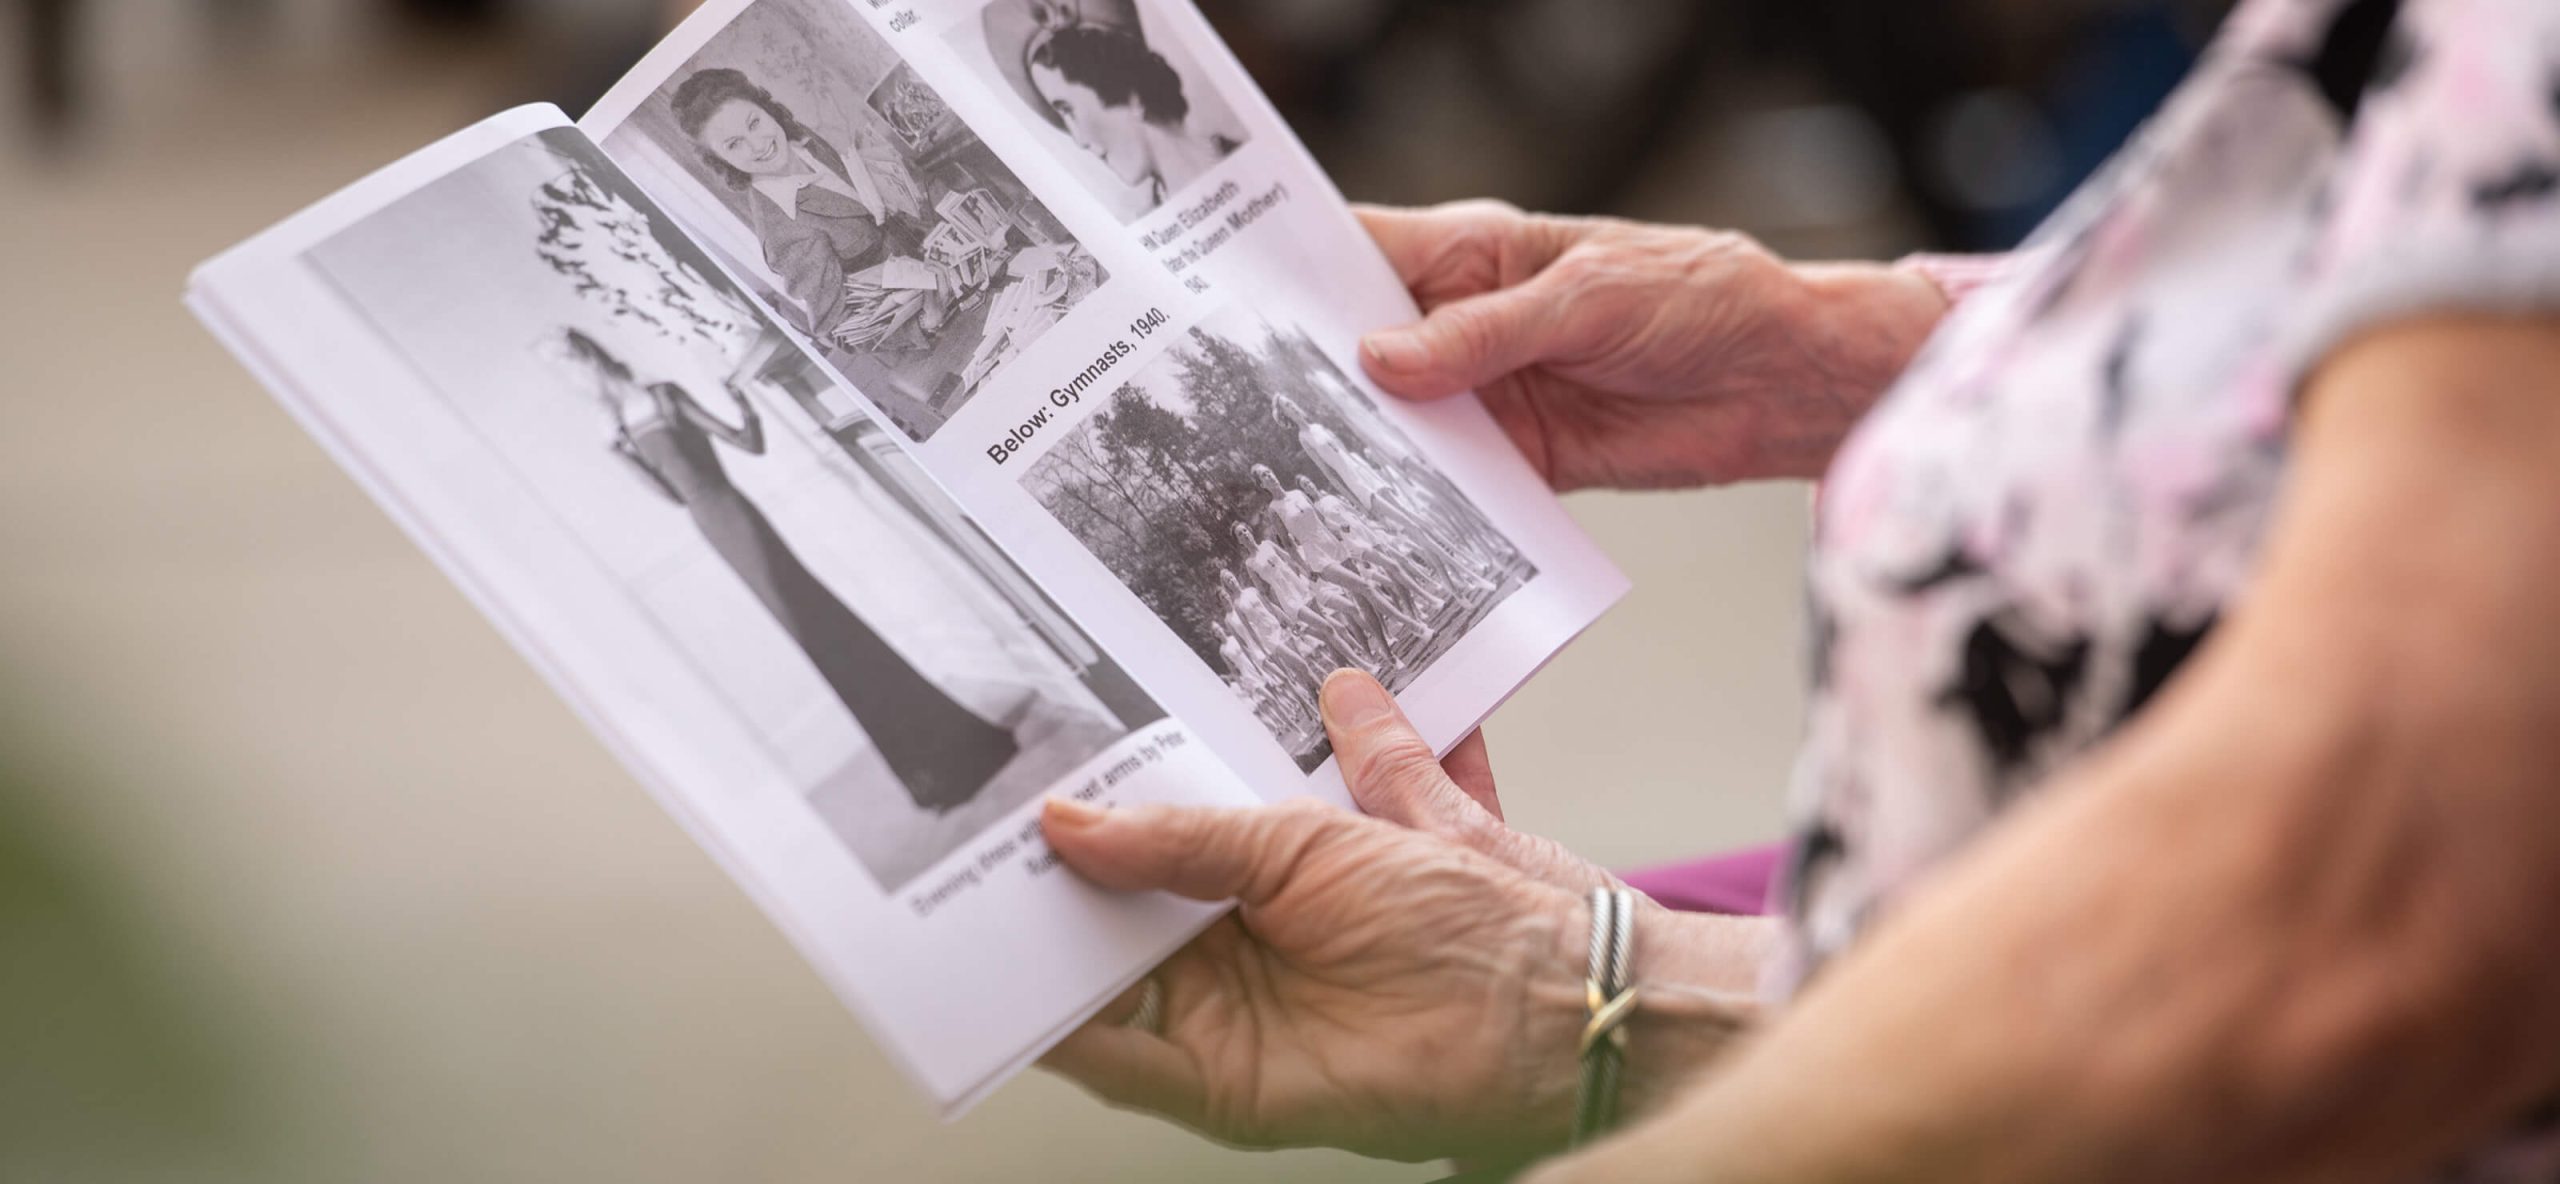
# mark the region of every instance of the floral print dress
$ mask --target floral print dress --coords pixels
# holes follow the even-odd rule
[[[2398,316],[2447,309],[2560,312],[2560,0],[2248,0],[2152,124],[1990,280],[1971,292],[1842,451],[1823,490],[1810,575],[1813,699],[1790,809],[1796,826],[1776,893],[1789,935],[1769,987],[1789,994],[1940,861],[2139,711],[2247,590],[2286,465],[2293,398],[2306,371],[2348,334]],[[2547,1115],[2440,1177],[2465,1182],[2560,1180],[2560,1126]]]

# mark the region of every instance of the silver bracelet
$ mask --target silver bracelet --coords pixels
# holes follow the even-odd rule
[[[1572,1141],[1576,1147],[1615,1126],[1628,1042],[1626,1023],[1638,1006],[1638,992],[1630,980],[1635,904],[1633,891],[1623,887],[1593,889],[1590,899],[1592,926],[1589,968],[1586,983],[1586,1023],[1579,1040],[1581,1071]]]

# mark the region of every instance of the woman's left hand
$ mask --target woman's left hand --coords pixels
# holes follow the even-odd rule
[[[1589,944],[1588,889],[1615,881],[1558,845],[1505,826],[1481,740],[1472,736],[1440,761],[1372,677],[1341,670],[1322,688],[1324,722],[1353,797],[1373,818],[1306,803],[1241,811],[1157,806],[1108,811],[1055,801],[1044,819],[1049,844],[1072,867],[1103,885],[1241,904],[1152,975],[1163,1005],[1155,1031],[1126,1027],[1142,996],[1133,992],[1051,1053],[1046,1063],[1117,1104],[1162,1114],[1230,1143],[1334,1146],[1395,1158],[1524,1159],[1562,1146],[1571,1121]],[[1748,1015],[1745,998],[1768,944],[1760,919],[1677,918],[1647,901],[1637,970],[1649,993],[1642,1055],[1628,1066],[1629,1112],[1676,1088],[1690,1071],[1719,1054]]]
[[[1363,671],[1336,670],[1321,687],[1322,714],[1349,792],[1364,813],[1447,839],[1541,881],[1580,894],[1619,882],[1612,874],[1549,839],[1510,828],[1503,814],[1483,734],[1471,733],[1442,758],[1437,758],[1380,682]]]
[[[1517,1155],[1550,1149],[1564,1141],[1575,1087],[1574,1040],[1581,1023],[1581,981],[1574,970],[1588,941],[1584,904],[1572,893],[1428,834],[1309,802],[1242,810],[1153,805],[1108,811],[1060,800],[1043,817],[1048,842],[1071,867],[1109,888],[1170,891],[1200,900],[1236,899],[1240,906],[1157,970],[1161,1032],[1124,1026],[1139,1004],[1136,992],[1055,1049],[1045,1062],[1113,1103],[1162,1114],[1224,1141],[1256,1145],[1330,1145],[1397,1159]]]

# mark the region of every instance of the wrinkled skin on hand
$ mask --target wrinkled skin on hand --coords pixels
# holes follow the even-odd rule
[[[1162,1036],[1118,1024],[1137,1005],[1134,993],[1054,1050],[1045,1062],[1113,1103],[1164,1115],[1218,1139],[1248,1145],[1332,1145],[1399,1160],[1458,1155],[1525,1155],[1562,1142],[1574,1083],[1570,1049],[1579,1022],[1578,983],[1568,968],[1571,947],[1585,936],[1577,897],[1440,838],[1309,802],[1243,811],[1154,805],[1099,812],[1053,801],[1044,820],[1049,843],[1072,866],[1106,887],[1168,890],[1203,900],[1236,898],[1240,906],[1157,970],[1164,1003]]]
[[[1560,491],[1588,487],[1666,488],[1762,478],[1819,476],[1847,432],[1908,362],[1948,307],[1943,293],[1917,273],[1873,265],[1789,265],[1744,235],[1613,220],[1530,215],[1498,202],[1474,201],[1416,211],[1363,207],[1357,212],[1426,314],[1416,325],[1371,334],[1362,344],[1363,367],[1382,388],[1406,398],[1430,399],[1473,389],[1537,469]]]
[[[1547,838],[1512,829],[1504,819],[1485,742],[1480,732],[1468,735],[1443,759],[1437,759],[1376,680],[1358,671],[1342,671],[1327,680],[1323,697],[1326,722],[1346,784],[1363,813],[1440,837],[1502,863],[1537,880],[1566,889],[1581,900],[1594,887],[1618,885],[1616,877]]]
[[[1398,1159],[1458,1155],[1524,1157],[1555,1148],[1567,1134],[1575,1071],[1570,1052],[1582,1011],[1577,966],[1588,940],[1584,893],[1607,874],[1546,841],[1504,827],[1480,736],[1460,744],[1443,766],[1374,678],[1345,670],[1328,679],[1322,703],[1347,781],[1371,819],[1308,803],[1256,811],[1142,807],[1091,818],[1054,804],[1045,820],[1049,843],[1071,867],[1108,886],[1241,901],[1240,907],[1157,970],[1165,1005],[1162,1037],[1120,1026],[1138,1003],[1134,991],[1051,1054],[1046,1063],[1116,1104],[1162,1114],[1224,1141],[1260,1145],[1335,1145]]]

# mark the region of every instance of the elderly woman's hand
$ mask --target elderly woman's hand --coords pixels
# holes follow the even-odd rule
[[[1914,272],[1875,265],[1789,265],[1743,235],[1611,220],[1530,215],[1496,202],[1477,201],[1422,210],[1360,209],[1360,216],[1427,314],[1417,325],[1373,333],[1362,343],[1363,364],[1380,387],[1408,398],[1434,398],[1474,389],[1540,472],[1559,490],[1593,486],[1652,488],[1819,475],[1845,434],[1902,369],[1948,307],[1934,283]]]
[[[1162,994],[1161,1033],[1123,1025],[1133,997],[1062,1043],[1045,1062],[1113,1103],[1161,1114],[1220,1139],[1248,1145],[1333,1145],[1393,1158],[1532,1153],[1562,1142],[1576,1082],[1572,1048],[1582,1009],[1576,951],[1587,942],[1585,908],[1576,896],[1432,836],[1310,802],[1242,811],[1150,805],[1111,811],[1053,799],[1044,818],[1047,841],[1071,867],[1109,888],[1167,890],[1202,900],[1238,899],[1240,905],[1152,976]]]
[[[1471,737],[1442,764],[1369,675],[1342,670],[1324,686],[1324,718],[1353,795],[1376,819],[1305,803],[1251,811],[1146,807],[1106,812],[1055,803],[1044,821],[1050,844],[1068,864],[1103,885],[1240,901],[1240,908],[1161,967],[1153,978],[1164,999],[1160,1032],[1123,1026],[1140,1002],[1135,992],[1055,1050],[1046,1063],[1116,1103],[1163,1114],[1217,1137],[1246,1144],[1326,1144],[1400,1158],[1526,1156],[1554,1149],[1569,1128],[1588,941],[1587,889],[1611,877],[1550,841],[1510,830],[1501,820],[1480,740]],[[1720,1050],[1752,1011],[1747,1000],[1772,932],[1763,918],[1682,917],[1647,903],[1636,970],[1649,999],[1628,1088],[1630,1110],[1645,1108]]]
[[[1496,860],[1531,877],[1579,894],[1618,882],[1613,875],[1546,838],[1511,829],[1504,818],[1482,734],[1472,733],[1440,760],[1399,710],[1391,694],[1370,674],[1349,669],[1333,672],[1321,690],[1322,713],[1345,782],[1358,806],[1369,815],[1441,837]]]

